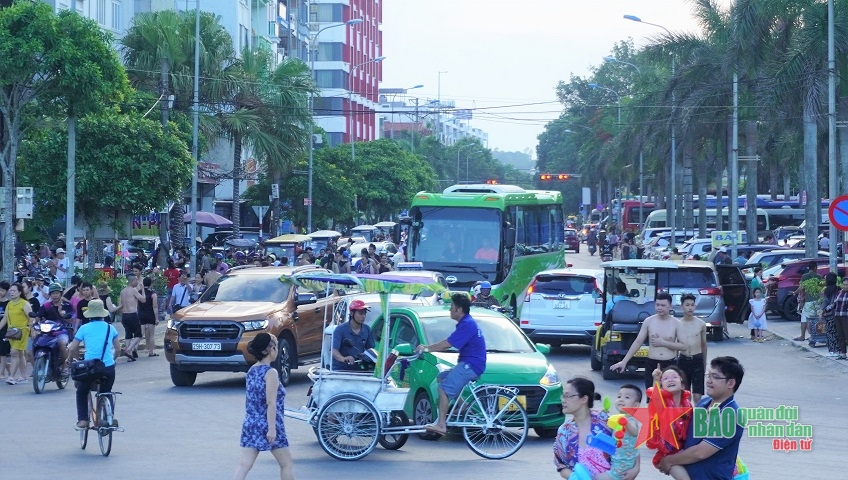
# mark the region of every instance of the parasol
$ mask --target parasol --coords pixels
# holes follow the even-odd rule
[[[270,239],[265,243],[299,243],[311,241],[313,238],[307,235],[297,234],[286,234]]]

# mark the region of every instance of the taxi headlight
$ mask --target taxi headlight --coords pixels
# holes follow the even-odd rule
[[[540,385],[549,386],[560,384],[560,380],[557,373],[555,369],[552,365],[548,364],[547,369],[544,375],[539,381]]]

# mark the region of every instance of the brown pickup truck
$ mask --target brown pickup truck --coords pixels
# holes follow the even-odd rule
[[[337,293],[326,296],[282,282],[280,276],[308,270],[326,271],[314,266],[309,265],[297,267],[241,267],[233,268],[208,289],[197,302],[176,312],[168,323],[164,343],[165,355],[170,365],[170,375],[174,386],[192,386],[198,373],[208,371],[246,372],[257,360],[247,352],[247,345],[259,332],[266,332],[277,337],[279,343],[278,358],[272,365],[279,371],[281,381],[285,386],[290,380],[291,370],[319,360],[325,319],[329,320],[340,297]]]

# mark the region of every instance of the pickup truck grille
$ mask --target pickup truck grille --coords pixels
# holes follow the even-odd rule
[[[235,340],[240,337],[242,329],[238,323],[222,321],[220,322],[186,322],[181,325],[179,331],[181,339],[192,340]]]

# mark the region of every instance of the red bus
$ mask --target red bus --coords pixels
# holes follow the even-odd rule
[[[621,214],[623,231],[630,229],[635,233],[640,231],[648,215],[656,209],[655,203],[641,202],[638,200],[623,200]]]

